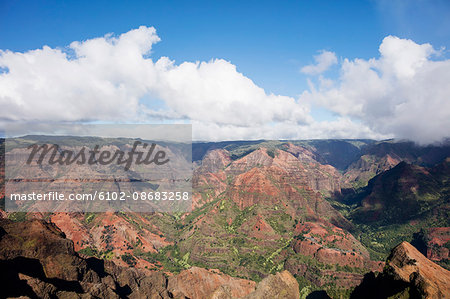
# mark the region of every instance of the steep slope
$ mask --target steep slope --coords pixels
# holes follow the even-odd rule
[[[143,269],[154,268],[154,265],[142,259],[132,257],[135,250],[144,253],[155,253],[159,249],[172,244],[165,238],[163,234],[144,214],[136,213],[108,213],[89,213],[85,214],[79,213],[56,213],[49,215],[49,220],[61,229],[74,243],[76,251],[94,256],[100,258],[111,260],[120,266],[131,266]]]
[[[394,167],[403,160],[398,155],[387,154],[380,157],[373,155],[365,155],[361,156],[358,160],[352,163],[347,169],[345,173],[346,181],[352,185],[356,188],[366,186],[369,180],[375,176]]]
[[[352,218],[357,222],[385,224],[402,223],[412,219],[416,219],[422,214],[431,210],[437,206],[444,203],[441,192],[442,187],[441,182],[434,177],[428,169],[404,162],[400,162],[396,167],[377,176],[369,182],[368,186],[362,195],[363,197],[359,208],[353,212]]]
[[[448,270],[450,270],[450,262],[449,258],[450,246],[450,227],[431,227],[429,228],[425,228],[418,232],[414,234],[411,244],[417,248],[421,253],[431,260],[437,263]]]
[[[52,221],[74,242],[75,251],[106,260],[105,265],[128,267],[145,274],[162,272],[172,277],[185,277],[176,281],[162,275],[166,284],[171,281],[172,289],[163,289],[173,294],[181,292],[190,297],[203,289],[219,298],[229,298],[237,289],[250,293],[247,282],[268,280],[279,283],[270,276],[285,269],[294,275],[303,290],[327,290],[328,294],[338,297],[360,282],[368,270],[381,271],[385,257],[393,246],[404,240],[411,241],[414,235],[423,229],[427,234],[425,254],[444,265],[448,259],[448,230],[449,160],[432,168],[423,167],[441,161],[449,152],[447,147],[417,147],[409,143],[381,142],[358,140],[315,140],[311,141],[249,141],[193,144],[194,175],[193,180],[194,210],[187,214],[104,213],[35,215]],[[1,214],[5,217],[18,220],[26,218],[23,213]],[[331,205],[329,198],[340,198],[347,195],[339,205]],[[357,189],[372,177],[373,179],[366,188]],[[346,189],[357,190],[348,196]],[[421,165],[399,163],[403,160]],[[340,205],[345,208],[341,212],[336,209]],[[192,283],[200,288],[189,289]]]
[[[194,170],[193,177],[193,189],[196,191],[193,195],[193,207],[194,209],[212,200],[225,191],[228,182],[227,175],[224,171],[225,167],[229,165],[232,161],[228,152],[222,149],[218,149],[210,151],[206,154],[201,162],[201,165]]]
[[[346,230],[353,226],[324,199],[322,194],[328,194],[339,191],[341,175],[333,166],[321,164],[315,160],[315,154],[305,147],[286,143],[279,149],[259,148],[235,160],[223,159],[232,156],[226,151],[217,149],[207,153],[199,168],[195,172],[195,190],[199,193],[206,204],[181,220],[180,233],[173,237],[174,245],[170,255],[191,265],[217,268],[230,275],[238,275],[258,281],[270,274],[283,269],[288,269],[300,279],[308,272],[306,282],[328,288],[333,286],[350,287],[358,284],[367,269],[380,270],[380,264],[370,260],[368,251]],[[213,184],[222,188],[219,194],[213,192]],[[335,281],[332,276],[340,276],[341,280]]]
[[[2,296],[9,297],[17,297],[23,295],[33,298],[70,297],[75,297],[83,295],[90,297],[105,298],[115,298],[124,297],[137,298],[157,296],[164,298],[171,298],[164,286],[166,279],[162,273],[155,272],[150,275],[144,275],[136,269],[128,268],[119,268],[115,264],[94,258],[84,258],[75,253],[72,241],[65,239],[64,235],[56,226],[40,220],[27,221],[19,223],[0,218],[0,267]]]
[[[427,168],[402,162],[393,168],[380,174],[369,181],[368,186],[362,189],[358,194],[348,197],[346,203],[350,207],[349,220],[356,225],[355,233],[375,258],[383,258],[395,244],[405,240],[410,241],[422,230],[427,230],[431,227],[450,227],[449,216],[450,209],[448,180],[450,173],[448,166],[448,159],[442,163],[432,168]]]
[[[86,258],[77,254],[74,250],[73,242],[65,238],[64,234],[54,225],[41,220],[34,220],[17,223],[4,219],[0,219],[0,284],[2,297],[13,297],[26,296],[32,298],[185,298],[263,298],[258,294],[271,294],[269,298],[299,298],[299,292],[298,285],[294,277],[286,271],[268,277],[259,284],[248,280],[230,277],[216,270],[209,270],[193,267],[174,276],[168,276],[158,271],[147,272],[127,267],[118,267],[114,263],[94,258]]]
[[[367,274],[362,284],[355,289],[352,295],[353,298],[386,298],[390,297],[399,298],[449,298],[450,294],[450,271],[444,269],[426,258],[417,249],[407,242],[403,242],[393,249],[387,260],[385,270],[376,277],[372,274]]]

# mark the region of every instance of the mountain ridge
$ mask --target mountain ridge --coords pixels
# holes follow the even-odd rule
[[[385,259],[393,247],[402,241],[421,240],[426,255],[445,267],[448,259],[447,241],[449,224],[444,212],[448,210],[449,147],[417,147],[409,143],[322,140],[307,142],[261,141],[213,143],[193,145],[193,198],[194,208],[191,213],[177,214],[154,213],[148,214],[131,213],[39,214],[2,213],[3,217],[19,220],[35,217],[51,220],[72,239],[78,252],[110,261],[121,267],[134,268],[144,273],[157,271],[176,276],[190,269],[215,269],[231,277],[259,282],[286,269],[296,277],[300,289],[315,291],[325,290],[332,297],[349,296],[349,290],[359,284],[367,271],[382,271]],[[386,210],[384,203],[399,204],[399,213],[412,214],[401,208],[406,199],[412,202],[440,202],[439,208],[432,209],[421,218],[380,217],[387,222],[381,226],[360,207],[380,206],[381,216]],[[335,157],[349,149],[353,149],[343,157]],[[393,194],[403,200],[389,201]],[[196,275],[204,270],[196,270],[189,275]],[[203,160],[195,160],[196,154]]]

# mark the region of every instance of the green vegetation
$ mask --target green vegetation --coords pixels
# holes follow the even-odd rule
[[[140,252],[133,252],[136,256],[144,259],[155,265],[158,268],[175,273],[179,273],[181,270],[190,268],[192,266],[188,263],[189,259],[189,252],[182,255],[179,249],[176,245],[172,245],[162,248],[158,253],[152,253],[148,252],[144,253]]]
[[[84,220],[86,224],[90,224],[95,218],[96,217],[96,213],[86,213],[84,219]]]
[[[136,264],[136,258],[133,256],[127,253],[123,255],[122,254],[121,259],[131,267],[134,267]]]
[[[354,255],[364,245],[373,260],[385,260],[391,249],[402,241],[411,241],[418,232],[430,227],[449,226],[448,209],[440,209],[447,204],[450,192],[449,178],[445,171],[435,172],[403,164],[391,171],[385,172],[368,182],[379,170],[378,147],[388,147],[389,152],[399,153],[408,150],[389,142],[381,143],[365,140],[321,140],[290,142],[295,145],[305,146],[319,163],[332,165],[340,170],[344,181],[346,167],[360,163],[364,165],[362,174],[354,181],[338,182],[356,191],[342,198],[331,198],[330,190],[317,183],[314,191],[301,175],[290,180],[279,180],[276,175],[268,174],[263,181],[278,189],[275,196],[270,192],[236,190],[228,187],[221,195],[216,195],[214,181],[194,188],[201,198],[196,204],[201,206],[188,213],[160,213],[136,214],[119,212],[118,214],[142,236],[145,231],[164,237],[172,245],[166,246],[153,253],[145,252],[140,237],[132,241],[128,249],[133,251],[117,257],[130,266],[135,266],[139,257],[153,264],[156,269],[176,273],[193,266],[218,269],[228,275],[259,281],[269,274],[278,272],[286,268],[294,272],[301,291],[301,298],[305,298],[313,292],[323,290],[332,298],[348,298],[352,290],[339,287],[337,272],[363,274],[368,270],[334,263],[322,263],[313,257],[293,252],[294,242],[308,238],[323,247],[345,250],[345,254]],[[266,149],[268,157],[276,158],[280,150],[287,150],[290,146],[284,141],[226,142],[212,145],[208,143],[201,144],[192,151],[196,164],[209,149],[222,148],[229,152],[232,160],[236,160],[262,147]],[[113,258],[111,236],[115,225],[105,227],[102,237],[106,247],[104,253],[93,247],[83,248],[79,253],[106,259]],[[321,224],[328,221],[345,229],[343,234],[324,225],[325,233],[307,233],[294,230],[299,223],[314,222]],[[97,213],[85,213],[83,222],[87,228],[101,225]],[[319,179],[334,180],[334,174],[317,166],[307,168],[309,174],[316,172],[320,174]],[[353,242],[353,252],[336,237],[348,237],[348,230],[359,242]],[[237,181],[235,172],[227,172],[219,179],[230,187]],[[348,220],[332,216],[337,214],[328,205],[317,200],[320,195],[325,199]],[[7,217],[20,222],[26,218],[26,213],[10,213]],[[25,146],[37,137],[27,136],[16,145]],[[235,197],[251,201],[236,204]],[[107,140],[93,139],[89,142],[111,142]],[[439,263],[448,267],[450,262],[445,260]],[[258,169],[261,174],[267,169]],[[28,241],[23,246],[32,246]],[[370,144],[372,152],[366,149]]]
[[[88,256],[99,257],[100,257],[100,255],[96,248],[92,247],[87,247],[78,251],[78,253],[83,254]]]
[[[9,219],[16,222],[25,221],[27,218],[27,213],[25,212],[13,212],[8,215],[8,219]]]

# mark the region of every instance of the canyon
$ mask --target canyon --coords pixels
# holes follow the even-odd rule
[[[66,254],[77,257],[75,264],[80,265],[88,260],[103,261],[107,274],[115,280],[115,270],[135,278],[141,275],[149,277],[148,286],[163,281],[164,288],[157,288],[159,296],[185,296],[191,298],[239,298],[247,296],[261,298],[283,286],[287,291],[285,299],[323,292],[333,298],[354,296],[371,274],[374,281],[392,265],[391,249],[402,243],[407,250],[394,249],[393,253],[416,256],[414,251],[402,242],[409,242],[438,267],[448,268],[449,236],[449,169],[450,145],[421,147],[407,142],[360,140],[312,140],[308,141],[246,141],[211,143],[193,143],[192,148],[193,178],[192,212],[186,213],[139,213],[133,212],[81,213],[1,213],[2,217],[18,223],[37,223],[73,242]],[[23,272],[19,280],[46,286],[53,277],[31,276]],[[104,288],[121,297],[133,297],[132,292],[121,296],[124,283]],[[90,279],[58,276],[58,279],[86,281],[86,286],[80,285],[84,292],[91,293]],[[140,289],[137,282],[129,282],[131,290]],[[89,273],[89,266],[82,266],[81,273]],[[18,251],[16,257],[28,255],[23,251]],[[44,256],[45,263],[57,263]],[[424,262],[419,264],[440,271]],[[31,240],[32,236],[24,236],[23,240]]]

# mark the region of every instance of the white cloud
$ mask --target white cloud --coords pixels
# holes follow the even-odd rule
[[[0,66],[10,70],[0,75],[0,103],[3,108],[0,112],[0,119],[12,121],[77,121],[88,120],[129,121],[144,121],[151,117],[170,119],[186,119],[203,122],[213,122],[219,125],[232,125],[238,127],[255,127],[272,122],[289,122],[297,125],[310,123],[309,108],[300,104],[292,97],[269,94],[242,74],[237,71],[236,66],[222,59],[217,59],[206,62],[184,62],[178,65],[165,56],[154,63],[150,56],[152,45],[160,40],[154,28],[141,27],[116,37],[110,35],[81,42],[73,42],[66,51],[45,46],[41,49],[20,53],[5,51],[0,52]],[[144,105],[141,100],[146,97],[160,99],[164,104],[157,108]]]
[[[323,106],[341,115],[357,119],[374,131],[383,134],[392,134],[398,138],[406,138],[422,143],[427,143],[439,141],[448,136],[450,131],[450,66],[450,60],[432,60],[431,56],[437,53],[430,44],[419,45],[412,41],[388,35],[383,41],[379,49],[380,57],[367,60],[360,59],[350,60],[346,59],[342,62],[340,77],[334,83],[331,88],[321,86],[318,90],[313,87],[310,91],[302,93],[301,99]]]
[[[0,51],[0,67],[6,67],[9,71],[0,75],[0,104],[3,108],[0,112],[0,119],[7,120],[30,121],[54,120],[59,121],[96,120],[114,120],[135,117],[139,109],[139,98],[149,91],[149,85],[156,84],[155,74],[151,60],[144,59],[142,55],[149,53],[152,45],[159,40],[154,28],[142,27],[123,34],[117,38],[109,36],[71,44],[69,49],[73,51],[73,57],[69,57],[67,53],[60,49],[55,49],[45,46],[41,49],[34,50],[23,53],[7,51]]]
[[[392,138],[394,135],[380,134],[375,132],[366,126],[355,122],[345,117],[340,117],[336,120],[332,121],[324,121],[318,122],[314,121],[307,125],[299,125],[287,122],[268,123],[257,127],[247,127],[228,125],[219,125],[213,122],[192,122],[194,131],[192,136],[196,140],[207,140],[211,141],[232,140],[241,139],[245,140],[272,139],[302,139],[353,138],[364,138],[383,139]]]
[[[221,59],[204,62],[182,62],[177,64],[165,56],[154,62],[151,57],[152,46],[160,40],[153,27],[141,27],[116,37],[111,35],[79,42],[74,42],[66,49],[45,47],[23,53],[0,50],[0,69],[7,70],[0,74],[0,123],[24,121],[77,121],[154,122],[161,119],[177,122],[192,121],[194,138],[198,140],[254,139],[359,138],[382,138],[394,136],[427,142],[437,140],[449,133],[449,60],[432,61],[429,57],[437,52],[428,44],[421,45],[394,37],[387,37],[380,47],[380,59],[342,61],[340,78],[336,80],[319,76],[319,89],[311,83],[311,90],[302,94],[299,99],[268,93],[236,69],[236,65]],[[306,72],[318,74],[337,62],[336,54],[324,51],[316,59],[318,65],[306,67]],[[310,105],[321,105],[337,113],[337,120],[316,122],[310,114]]]
[[[212,122],[223,125],[248,126],[256,126],[275,121],[289,121],[302,124],[311,122],[308,108],[297,103],[294,98],[283,96],[268,94],[261,88],[256,85],[248,78],[236,71],[236,66],[226,61],[218,59],[207,62],[196,63],[186,62],[176,65],[167,58],[161,58],[156,64],[160,80],[155,89],[160,98],[164,99],[168,107],[182,117],[205,122]]]
[[[313,75],[317,75],[322,73],[329,69],[331,66],[336,64],[337,62],[337,58],[335,54],[335,53],[324,50],[322,50],[320,54],[314,57],[316,64],[308,65],[301,68],[301,72],[306,74]]]

